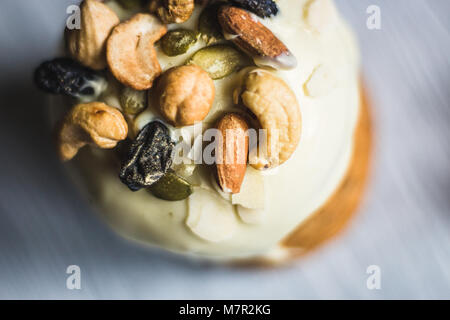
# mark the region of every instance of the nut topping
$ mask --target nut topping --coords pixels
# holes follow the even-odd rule
[[[265,141],[259,141],[259,146],[265,148],[266,154],[261,155],[262,150],[258,150],[260,154],[256,156],[253,149],[250,153],[250,164],[257,169],[273,168],[285,162],[295,151],[300,140],[301,132],[301,118],[300,109],[295,94],[285,82],[268,71],[263,69],[255,69],[247,73],[243,80],[243,86],[234,94],[236,104],[240,101],[255,115],[263,129],[265,129]]]
[[[284,44],[267,28],[253,16],[248,12],[239,8],[228,6],[224,6],[219,10],[218,19],[223,31],[225,37],[233,41],[236,45],[249,54],[254,57],[255,63],[259,65],[285,69],[296,67],[296,59]]]
[[[65,118],[58,135],[58,146],[60,157],[64,162],[72,159],[77,154],[78,150],[87,144],[93,144],[106,149],[114,148],[118,142],[125,139],[127,135],[128,129],[127,123],[121,113],[117,109],[110,107],[105,104],[96,102],[85,104],[80,104],[74,107]]]
[[[70,55],[84,65],[96,70],[100,70],[106,68],[106,42],[113,28],[120,22],[118,17],[107,5],[95,0],[84,0],[81,5],[81,29],[67,30],[66,37],[67,45]]]
[[[161,68],[157,58],[156,51],[153,44],[162,37],[167,32],[167,28],[155,16],[148,14],[137,14],[131,19],[115,27],[107,43],[107,60],[112,73],[123,84],[137,90],[145,90],[151,88],[154,80],[161,74]]]
[[[243,117],[235,113],[229,113],[220,119],[217,125],[217,128],[221,134],[219,146],[216,151],[217,175],[218,181],[221,188],[224,192],[234,194],[239,193],[246,172],[249,140],[247,135],[248,125]]]
[[[165,72],[158,81],[156,89],[156,93],[159,98],[159,107],[162,114],[171,124],[177,127],[192,125],[196,122],[201,121],[206,117],[210,110],[214,101],[215,91],[214,83],[208,74],[202,69],[195,65],[189,65],[172,68]]]
[[[194,5],[194,0],[151,0],[149,7],[151,13],[156,13],[161,20],[166,24],[175,23],[180,23],[184,22],[189,19],[193,12],[195,4]]]

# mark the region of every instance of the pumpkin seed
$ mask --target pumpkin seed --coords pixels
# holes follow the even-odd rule
[[[190,196],[193,192],[193,187],[184,179],[172,172],[168,172],[160,179],[155,183],[151,185],[149,189],[155,197],[165,200],[170,201],[177,201],[185,199]]]
[[[245,66],[250,64],[249,58],[233,47],[228,45],[215,45],[203,48],[196,52],[186,64],[194,64],[199,66],[202,68],[215,80],[223,78],[237,71]]]
[[[175,56],[180,55],[186,53],[191,46],[196,43],[197,39],[197,35],[195,31],[183,29],[173,30],[168,32],[161,40],[161,48],[167,56]]]
[[[120,98],[120,103],[123,110],[126,114],[132,115],[136,115],[142,112],[147,106],[147,91],[138,91],[128,87],[125,87],[122,91]]]

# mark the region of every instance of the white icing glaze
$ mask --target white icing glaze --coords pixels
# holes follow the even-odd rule
[[[290,70],[281,70],[274,72],[289,84],[296,94],[300,105],[303,121],[303,128],[301,142],[292,157],[280,167],[264,174],[266,199],[263,219],[247,217],[251,212],[242,212],[253,224],[245,223],[233,207],[211,187],[211,176],[196,168],[193,177],[202,192],[186,201],[170,202],[153,198],[147,190],[131,193],[119,180],[116,173],[103,163],[104,156],[91,157],[86,170],[93,190],[91,196],[100,204],[104,216],[115,229],[126,237],[174,251],[221,259],[238,258],[262,255],[270,256],[279,251],[278,243],[307,217],[323,205],[335,190],[345,174],[351,157],[354,129],[358,119],[359,103],[359,58],[356,44],[352,34],[344,22],[337,16],[334,28],[325,33],[311,32],[304,15],[305,4],[311,5],[311,0],[279,0],[280,14],[270,19],[260,20],[285,43],[298,61],[297,68]],[[213,108],[203,123],[211,125],[221,111],[233,109],[232,93],[239,79],[236,74],[216,82],[216,98]],[[318,97],[306,96],[304,86],[319,65],[326,65],[340,75],[333,90],[326,90]],[[187,53],[177,57],[167,57],[158,51],[159,60],[164,70],[184,62],[197,50],[206,44],[200,41]],[[225,224],[208,233],[204,223],[210,223],[216,215]],[[199,207],[218,212],[199,211],[195,213],[188,209],[197,201]],[[191,19],[179,27],[193,27],[197,20],[198,10]],[[145,117],[151,119],[156,112],[150,107]],[[216,237],[214,241],[205,241],[208,236]],[[198,220],[203,216],[205,220]]]

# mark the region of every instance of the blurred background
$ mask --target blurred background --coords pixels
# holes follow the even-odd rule
[[[68,179],[63,167],[55,157],[44,112],[44,98],[33,86],[31,79],[32,70],[43,60],[53,56],[59,47],[68,5],[79,2],[75,0],[1,0],[0,5],[0,98],[2,112],[0,118],[1,143],[0,164],[0,298],[7,299],[245,299],[389,299],[450,298],[450,0],[337,0],[337,4],[358,35],[362,51],[364,75],[371,94],[375,127],[375,149],[371,182],[359,213],[344,234],[318,251],[289,267],[270,270],[245,270],[199,264],[167,253],[146,249],[124,240],[112,232],[96,215]],[[81,268],[82,290],[66,289],[66,267],[77,264]],[[367,269],[371,265],[378,265],[381,271],[381,290],[369,290],[366,285]],[[381,30],[368,30],[366,9],[371,5],[378,5],[381,11]]]

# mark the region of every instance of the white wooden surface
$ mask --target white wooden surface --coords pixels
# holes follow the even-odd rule
[[[288,268],[273,270],[241,270],[202,265],[161,252],[149,251],[122,240],[100,222],[67,179],[63,169],[54,156],[43,114],[43,98],[32,86],[31,71],[40,61],[54,54],[58,46],[67,5],[77,0],[1,0],[0,5],[0,72],[1,112],[0,121],[1,142],[0,163],[0,298],[147,298],[288,298],[374,299],[387,298],[450,298],[450,13],[450,0],[337,0],[340,8],[358,33],[364,59],[364,72],[373,98],[376,135],[376,146],[373,175],[366,201],[358,217],[344,235],[318,252]],[[67,265],[78,264],[82,271],[82,290],[68,291],[65,286]],[[372,32],[366,28],[366,8],[372,4],[379,5],[382,16],[382,30]],[[366,286],[366,267],[378,264],[382,273],[382,290],[368,290]]]

